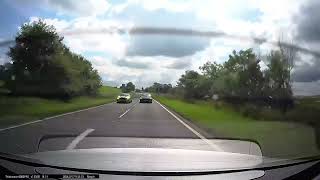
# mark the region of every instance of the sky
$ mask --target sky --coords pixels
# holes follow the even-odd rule
[[[277,47],[267,43],[256,44],[253,38],[261,38],[275,42],[280,38],[286,41],[314,51],[318,50],[320,46],[320,3],[316,0],[279,0],[275,1],[267,0],[178,0],[91,0],[84,1],[69,0],[2,0],[0,4],[0,64],[11,61],[5,54],[9,47],[1,43],[14,38],[21,24],[42,19],[49,24],[54,25],[59,34],[64,37],[64,43],[73,51],[86,57],[98,71],[105,84],[116,86],[132,81],[138,88],[148,86],[155,82],[175,84],[181,75],[187,70],[196,70],[207,61],[215,61],[221,64],[228,59],[228,55],[234,50],[238,51],[242,49],[253,48],[255,52],[264,55]],[[293,89],[296,95],[314,95],[320,92],[320,62],[317,57],[304,53],[299,53],[292,75],[294,83]],[[106,33],[106,30],[118,28],[127,29],[132,29],[137,27],[150,27],[184,29],[199,31],[207,31],[220,32],[233,36],[205,37],[174,35],[146,35],[125,33],[121,34],[115,33]]]

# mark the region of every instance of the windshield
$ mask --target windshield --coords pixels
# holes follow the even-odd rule
[[[267,1],[183,1],[109,1],[105,0],[89,1],[9,1],[5,0],[0,3],[0,152],[20,155],[59,150],[110,148],[148,148],[193,150],[245,154],[236,141],[224,143],[224,139],[252,142],[261,150],[260,156],[277,159],[291,159],[318,156],[320,146],[320,30],[319,26],[320,18],[320,4],[315,0],[280,1],[276,3]],[[48,137],[54,136],[60,140],[54,141]],[[153,151],[160,156],[162,151]],[[132,151],[141,155],[140,150]]]

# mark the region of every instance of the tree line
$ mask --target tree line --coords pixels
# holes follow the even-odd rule
[[[121,91],[125,93],[127,93],[131,92],[135,90],[135,85],[131,82],[126,83],[128,84],[122,84],[120,87]]]
[[[5,87],[10,90],[10,93],[14,95],[26,95],[50,97],[67,98],[82,95],[95,95],[98,93],[98,89],[102,84],[101,79],[97,71],[93,69],[92,65],[87,59],[82,56],[72,52],[70,50],[67,46],[63,44],[63,37],[59,36],[54,27],[45,23],[41,20],[35,22],[23,24],[20,29],[15,38],[15,43],[7,53],[11,60],[10,62],[0,66],[0,80],[5,81]]]
[[[257,105],[270,106],[281,109],[284,113],[289,108],[293,106],[293,96],[291,84],[290,74],[293,67],[293,62],[295,55],[293,50],[285,48],[279,43],[280,50],[271,51],[266,57],[266,68],[262,69],[260,66],[261,59],[254,53],[252,49],[242,50],[238,52],[234,51],[229,56],[228,60],[222,64],[219,64],[215,62],[207,62],[199,68],[200,72],[192,70],[186,71],[179,79],[175,87],[164,85],[166,84],[155,83],[145,90],[152,92],[175,94],[177,96],[181,96],[186,99],[204,99],[213,97],[215,95],[227,102],[234,104],[246,103],[247,102]],[[165,90],[162,89],[166,86]]]
[[[172,89],[172,85],[170,84],[163,84],[155,82],[152,86],[145,88],[144,91],[148,92],[163,93],[170,93],[168,92]]]

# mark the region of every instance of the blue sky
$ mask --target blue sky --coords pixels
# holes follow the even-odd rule
[[[296,23],[293,18],[299,11],[304,2],[298,0],[294,1],[289,0],[277,1],[277,3],[265,0],[231,0],[227,1],[209,0],[198,1],[194,0],[164,0],[160,1],[146,0],[92,0],[86,1],[66,0],[62,1],[56,0],[2,0],[0,4],[0,20],[1,24],[0,35],[0,41],[13,39],[22,23],[33,21],[40,18],[55,26],[58,32],[65,37],[64,41],[71,50],[83,55],[91,61],[94,67],[98,70],[104,81],[112,85],[118,85],[132,80],[139,87],[151,85],[154,81],[174,84],[182,73],[188,69],[198,70],[199,66],[208,61],[224,62],[232,51],[248,48],[259,48],[260,52],[265,53],[272,49],[269,44],[255,45],[252,41],[235,39],[150,35],[139,36],[99,33],[99,30],[114,27],[129,29],[133,27],[143,26],[152,27],[165,27],[191,29],[203,31],[217,31],[239,36],[254,37],[262,37],[272,41],[277,39],[284,34],[286,39],[293,39],[296,33],[295,29]],[[9,60],[4,54],[8,47],[0,47],[0,64]],[[70,34],[63,34],[66,32],[73,32]]]

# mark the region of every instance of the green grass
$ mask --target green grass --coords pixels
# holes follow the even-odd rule
[[[317,109],[315,110],[320,111],[320,97],[305,97],[303,98],[298,100],[299,104],[301,107],[310,108]]]
[[[99,89],[99,95],[95,97],[87,97],[89,96],[78,97],[66,102],[60,100],[39,98],[37,97],[20,97],[0,96],[0,127],[6,127],[11,125],[18,124],[37,119],[68,112],[86,108],[103,104],[108,103],[114,101],[115,97],[120,93],[120,89],[115,88],[111,87],[104,86]]]
[[[104,86],[100,88],[99,91],[100,96],[106,97],[110,97],[114,98],[120,94],[121,92],[121,90],[117,88],[106,86]]]
[[[300,157],[304,157],[314,155],[318,155],[319,151],[316,144],[316,138],[314,130],[309,126],[301,124],[289,122],[255,120],[244,116],[228,107],[215,107],[212,103],[201,101],[197,101],[192,103],[181,100],[160,96],[153,96],[159,101],[184,117],[191,120],[196,124],[205,129],[211,132],[218,137],[224,137],[256,140],[260,145],[264,156],[273,157],[289,158]]]
[[[3,94],[7,94],[10,92],[5,88],[3,87],[5,83],[4,81],[0,80],[0,95]]]

